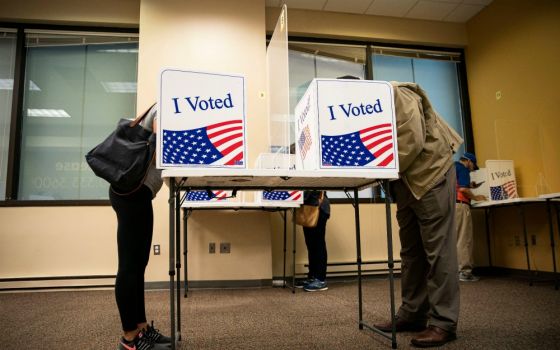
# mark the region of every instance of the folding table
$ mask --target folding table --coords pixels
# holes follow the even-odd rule
[[[172,350],[177,346],[176,342],[181,339],[180,318],[180,282],[175,283],[176,268],[180,270],[180,246],[175,243],[180,241],[180,224],[181,192],[193,190],[210,190],[215,189],[232,190],[336,190],[348,192],[353,191],[354,199],[355,223],[358,273],[359,329],[367,328],[391,340],[392,349],[397,349],[395,321],[394,278],[393,272],[394,264],[392,244],[392,238],[390,200],[388,192],[388,181],[390,177],[385,174],[379,174],[374,171],[368,172],[351,172],[343,170],[300,171],[296,170],[272,169],[212,169],[181,168],[164,170],[162,174],[169,186],[169,231],[170,323],[172,343]],[[390,336],[363,321],[362,302],[361,247],[358,191],[378,183],[382,184],[386,194],[385,202],[388,260],[388,267],[390,287],[391,319],[394,326]]]

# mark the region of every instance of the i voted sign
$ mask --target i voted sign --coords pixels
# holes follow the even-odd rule
[[[261,203],[288,202],[303,204],[303,191],[293,190],[276,190],[272,191],[264,191],[260,192],[260,197],[258,197]]]
[[[198,202],[202,201],[205,202],[226,201],[230,201],[231,198],[233,198],[232,191],[218,190],[207,190],[209,191],[201,190],[194,190],[186,193],[185,201],[190,202]]]
[[[394,175],[398,172],[395,111],[392,86],[388,82],[380,81],[333,79],[314,79],[296,107],[295,112],[296,134],[296,163],[298,168],[313,170],[320,169],[338,169],[342,168],[351,170],[374,169]]]
[[[160,73],[160,83],[158,137],[157,159],[159,168],[197,167],[246,168],[245,118],[245,82],[243,76],[235,75],[165,69]]]

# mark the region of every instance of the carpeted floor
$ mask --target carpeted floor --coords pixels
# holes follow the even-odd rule
[[[223,290],[196,290],[189,292],[189,297],[182,300],[182,336],[181,349],[391,349],[390,341],[368,330],[358,330],[357,284],[353,282],[330,283],[327,292],[308,293],[298,290],[293,295],[289,289],[276,288]],[[550,284],[538,284],[530,287],[527,282],[503,278],[485,278],[477,283],[461,283],[461,312],[458,330],[458,340],[446,345],[445,349],[560,349],[560,293]],[[0,349],[115,349],[120,335],[120,323],[112,290],[5,293],[0,294]],[[389,318],[388,280],[369,280],[364,283],[364,320],[369,324]],[[148,318],[154,319],[156,327],[169,335],[169,293],[165,291],[148,291],[146,295]],[[408,349],[411,333],[398,334],[398,349]],[[400,300],[400,282],[396,281],[397,307]]]

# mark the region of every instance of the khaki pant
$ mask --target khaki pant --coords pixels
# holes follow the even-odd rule
[[[473,233],[471,213],[469,205],[462,203],[456,203],[455,218],[457,230],[457,253],[459,272],[472,273],[473,263]]]
[[[459,314],[459,285],[457,269],[456,232],[454,221],[455,200],[455,186],[456,180],[455,167],[451,167],[439,183],[419,200],[415,199],[406,185],[400,180],[391,182],[391,193],[397,204],[397,218],[400,228],[399,232],[401,244],[401,257],[402,303],[397,314],[399,318],[409,321],[419,321],[428,320],[428,323],[448,331],[455,332]]]

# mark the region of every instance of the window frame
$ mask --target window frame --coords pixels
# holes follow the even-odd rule
[[[12,99],[12,108],[10,122],[10,135],[7,168],[6,188],[5,199],[0,201],[0,207],[36,207],[59,206],[110,206],[109,200],[89,200],[85,199],[65,200],[27,200],[17,199],[19,186],[23,113],[26,59],[26,30],[40,30],[84,33],[115,34],[139,34],[139,27],[104,27],[90,26],[24,23],[0,22],[0,28],[16,29],[16,50]]]

